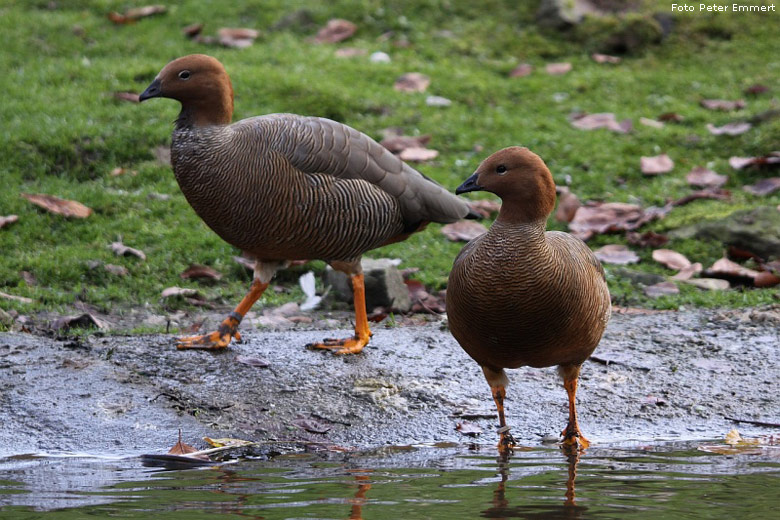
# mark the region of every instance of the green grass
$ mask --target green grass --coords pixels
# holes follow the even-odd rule
[[[105,15],[144,3],[91,0],[56,1],[7,1],[0,8],[0,87],[4,95],[0,108],[0,175],[7,189],[0,191],[0,215],[17,214],[20,222],[0,231],[0,291],[33,298],[33,305],[0,299],[0,307],[22,311],[61,310],[80,300],[107,312],[145,304],[161,309],[160,290],[173,285],[197,287],[211,302],[230,305],[240,299],[252,277],[231,260],[238,252],[207,229],[186,203],[169,168],[156,163],[152,149],[167,144],[179,104],[165,99],[137,105],[113,99],[113,91],[142,91],[166,62],[180,55],[204,51],[222,60],[232,77],[236,98],[236,119],[275,111],[332,117],[378,138],[385,127],[400,126],[409,134],[433,134],[431,145],[442,155],[419,169],[452,190],[491,152],[509,145],[524,144],[543,156],[560,184],[570,177],[572,190],[583,200],[637,201],[643,205],[658,205],[689,192],[684,176],[693,166],[706,165],[730,176],[731,202],[700,201],[675,209],[668,217],[645,228],[659,231],[761,205],[779,205],[780,195],[753,197],[740,189],[766,173],[732,170],[726,162],[731,155],[760,155],[780,147],[780,122],[776,119],[735,137],[709,135],[704,126],[751,116],[775,107],[780,69],[776,14],[678,14],[672,34],[662,43],[628,55],[620,65],[598,65],[587,56],[599,40],[585,28],[566,34],[542,31],[534,25],[535,2],[449,0],[384,2],[365,0],[308,3],[267,0],[236,2],[185,1],[171,7],[168,14],[117,27]],[[428,286],[444,287],[452,260],[462,245],[447,242],[434,224],[423,233],[369,255],[403,258],[403,265],[423,268],[417,276]],[[707,293],[684,286],[680,295],[651,301],[622,280],[610,276],[610,287],[618,302],[669,308],[685,305],[745,306],[777,301],[777,289]],[[334,17],[347,18],[360,26],[355,38],[340,45],[390,53],[390,64],[370,64],[367,58],[334,58],[335,45],[314,45],[306,40],[317,29],[298,25],[275,31],[273,25],[297,9],[308,8],[317,27]],[[222,27],[253,27],[263,32],[253,46],[242,50],[205,46],[182,37],[182,26],[205,21],[207,35]],[[20,192],[47,193],[80,201],[95,210],[87,220],[69,220],[43,212],[19,197]],[[587,132],[572,128],[566,116],[575,111],[610,112],[635,121],[635,130],[626,136],[602,130]],[[744,88],[759,82],[774,88],[770,94],[748,99],[748,108],[736,113],[711,112],[699,106],[700,98],[742,99]],[[722,245],[681,239],[668,245],[707,266],[722,255]],[[649,179],[639,173],[639,156],[667,152],[677,163],[672,173]],[[433,82],[425,94],[402,94],[391,88],[396,77],[411,70],[428,74]],[[226,275],[210,286],[178,278],[190,263],[208,264]],[[664,112],[679,112],[687,119],[660,130],[638,125],[639,117],[654,117]],[[144,250],[148,260],[115,257],[108,245],[120,237],[127,245]],[[542,69],[550,61],[571,61],[574,70],[563,77],[549,77]],[[122,278],[88,266],[93,261],[124,265],[131,274]],[[508,78],[508,71],[523,61],[537,67],[527,78]],[[301,296],[298,288],[264,297],[266,306]],[[426,95],[444,95],[454,102],[449,108],[426,107]],[[637,269],[671,275],[652,261],[647,248]],[[669,12],[670,2],[646,3],[645,11]],[[592,247],[625,240],[620,235],[594,238]],[[136,175],[110,176],[116,166],[138,171]],[[28,287],[19,272],[32,272],[39,284]],[[293,286],[299,271],[281,275],[281,282]]]

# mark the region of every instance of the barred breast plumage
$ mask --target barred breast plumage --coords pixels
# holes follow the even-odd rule
[[[501,196],[503,203],[499,216],[488,232],[468,243],[455,260],[447,289],[447,313],[451,332],[467,353],[481,365],[496,400],[502,428],[506,426],[503,415],[503,399],[508,381],[504,368],[559,366],[570,398],[570,420],[564,435],[564,444],[588,445],[577,425],[574,397],[580,367],[600,341],[610,314],[610,298],[601,265],[587,246],[580,240],[566,233],[545,231],[546,221],[555,204],[555,187],[550,172],[539,157],[525,148],[513,147],[492,154],[459,189],[459,193],[485,189]],[[511,447],[513,440],[502,431],[500,446],[504,449]]]
[[[255,282],[249,294],[214,334],[180,340],[179,347],[224,348],[237,334],[237,325],[243,315],[260,296],[276,270],[294,259],[322,259],[351,276],[355,291],[356,337],[313,346],[335,349],[337,353],[360,352],[370,335],[365,315],[360,258],[363,253],[387,243],[403,239],[432,221],[446,223],[473,215],[467,204],[400,160],[368,136],[342,124],[327,119],[286,114],[278,114],[249,118],[232,124],[233,92],[229,77],[218,60],[204,55],[189,55],[168,63],[140,98],[167,97],[181,101],[182,108],[173,133],[171,152],[173,169],[183,193],[197,214],[223,239],[255,257]]]

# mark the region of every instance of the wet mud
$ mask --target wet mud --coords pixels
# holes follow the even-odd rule
[[[304,345],[327,336],[350,335],[348,320],[340,320],[338,330],[323,330],[304,323],[287,330],[256,329],[242,325],[243,341],[221,352],[175,350],[173,335],[98,335],[66,340],[24,333],[0,333],[0,457],[25,453],[66,451],[99,454],[162,453],[174,443],[181,428],[184,441],[203,448],[202,437],[231,437],[257,441],[275,451],[302,445],[364,449],[436,442],[495,444],[497,419],[489,390],[478,366],[462,351],[441,321],[419,326],[375,326],[371,344],[358,356],[334,356],[327,352],[307,350]],[[585,435],[596,444],[638,439],[649,441],[722,438],[734,426],[744,434],[778,433],[778,428],[733,422],[732,418],[780,424],[780,332],[780,305],[762,309],[614,314],[595,356],[584,365],[578,399],[580,422]],[[567,418],[566,398],[555,368],[525,368],[509,371],[510,383],[506,404],[511,431],[521,444],[532,446],[556,440]],[[475,424],[483,432],[475,437],[462,435],[455,426],[464,420]]]

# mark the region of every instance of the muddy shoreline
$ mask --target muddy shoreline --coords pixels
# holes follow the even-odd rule
[[[496,418],[489,391],[478,366],[461,350],[441,321],[417,326],[375,326],[371,343],[361,355],[341,358],[302,347],[326,336],[349,334],[347,319],[328,320],[341,329],[321,330],[322,320],[299,324],[287,330],[260,330],[242,324],[243,341],[222,352],[178,351],[173,347],[174,335],[94,335],[77,339],[57,339],[26,333],[0,333],[0,457],[25,453],[66,451],[124,455],[163,452],[174,443],[180,428],[185,441],[200,447],[202,437],[234,437],[261,442],[273,448],[310,443],[366,449],[392,445],[444,442],[494,444]],[[719,438],[735,426],[744,434],[777,434],[779,429],[732,422],[728,417],[780,424],[780,332],[780,304],[769,308],[614,314],[599,348],[583,368],[578,404],[582,429],[594,443]],[[566,421],[566,398],[554,368],[511,370],[506,412],[514,435],[523,445],[534,446],[557,437]],[[455,431],[456,424],[468,419],[484,431],[474,438]]]

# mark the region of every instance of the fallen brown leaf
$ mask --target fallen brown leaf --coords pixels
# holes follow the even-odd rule
[[[138,175],[137,174],[137,170],[131,170],[126,168],[120,167],[115,167],[110,173],[110,175],[114,177],[123,175],[128,174],[132,176]]]
[[[394,85],[395,89],[402,92],[424,92],[429,86],[431,81],[429,76],[417,72],[405,73],[397,79]]]
[[[721,258],[714,263],[706,272],[707,276],[714,278],[719,278],[724,277],[730,280],[742,278],[748,279],[752,282],[759,274],[759,272],[755,270],[747,268],[727,258]]]
[[[596,62],[602,64],[606,63],[615,64],[619,63],[623,60],[620,57],[603,54],[597,53],[592,53],[591,58]]]
[[[431,139],[431,135],[412,136],[392,135],[385,138],[379,143],[391,152],[397,154],[408,148],[424,148]]]
[[[694,191],[689,194],[671,202],[671,206],[679,206],[684,205],[695,200],[702,199],[729,200],[731,196],[731,191],[718,188],[708,188],[706,189]]]
[[[730,111],[745,108],[746,104],[744,100],[740,99],[740,100],[731,101],[718,99],[702,99],[700,102],[701,106],[707,109],[711,110]]]
[[[675,283],[670,281],[662,282],[652,285],[648,286],[643,289],[644,294],[649,297],[654,298],[666,295],[674,295],[679,293],[679,289]]]
[[[700,187],[704,187],[719,188],[728,181],[728,176],[719,174],[709,169],[702,167],[695,167],[687,174],[686,179],[689,185]]]
[[[327,22],[327,24],[319,30],[313,41],[318,44],[327,43],[338,43],[351,37],[357,31],[357,26],[353,23],[347,20],[341,19],[332,19]]]
[[[667,214],[671,207],[667,206],[662,208],[652,207],[643,210],[639,205],[624,203],[612,203],[590,202],[578,209],[569,225],[570,232],[582,240],[589,240],[593,235],[616,231],[633,230],[652,220],[662,218]]]
[[[457,222],[445,225],[441,229],[441,233],[445,235],[450,241],[469,241],[487,232],[487,228],[482,224],[478,222],[466,220],[462,220]]]
[[[56,330],[67,330],[75,328],[92,328],[105,329],[109,327],[109,324],[105,321],[97,317],[91,313],[84,313],[79,315],[72,315],[60,317],[52,323],[52,328]]]
[[[780,177],[763,178],[752,185],[743,186],[744,190],[754,195],[763,196],[768,195],[780,189]]]
[[[21,193],[20,195],[32,203],[52,213],[61,215],[66,217],[81,218],[86,218],[93,212],[90,208],[76,201],[63,199],[55,196],[44,194],[33,194]]]
[[[602,247],[595,251],[594,252],[595,256],[603,263],[619,265],[625,265],[639,262],[639,257],[625,245],[611,244]]]
[[[639,120],[642,125],[654,128],[660,129],[665,127],[665,124],[661,121],[643,117],[642,118],[641,116]]]
[[[655,249],[652,254],[652,258],[656,261],[673,270],[680,270],[690,266],[691,262],[682,254],[670,249]]]
[[[436,158],[440,153],[436,150],[418,147],[404,148],[399,154],[399,158],[405,161],[414,162],[422,162],[431,160]]]
[[[129,275],[128,269],[123,266],[112,264],[105,264],[104,267],[105,270],[110,273],[117,276],[125,276]]]
[[[173,286],[175,287],[169,287],[163,290],[161,294],[162,298],[168,298],[180,296],[185,297],[199,297],[197,290],[190,288],[185,288],[179,287]]]
[[[674,112],[669,112],[661,114],[656,118],[660,121],[665,122],[675,122],[675,123],[683,121],[685,119],[684,116]]]
[[[498,213],[500,209],[500,203],[493,200],[483,199],[472,201],[469,202],[470,207],[478,213],[484,218],[490,218],[494,214]]]
[[[114,98],[118,100],[126,101],[136,103],[140,103],[139,94],[132,92],[121,91],[119,92],[114,92]]]
[[[591,130],[605,128],[620,133],[628,133],[631,129],[631,120],[629,119],[618,122],[613,113],[597,113],[593,114],[581,114],[570,116],[571,123],[573,127],[583,130]]]
[[[513,78],[520,77],[524,77],[530,75],[534,70],[533,66],[527,63],[522,63],[516,67],[509,73],[509,77]]]
[[[670,239],[665,235],[650,231],[642,233],[636,232],[626,232],[626,238],[629,244],[642,247],[653,247],[657,248],[666,244]]]
[[[760,167],[761,166],[780,166],[780,152],[773,152],[765,156],[755,157],[738,157],[734,156],[729,159],[730,166],[735,169],[743,169],[750,166]]]
[[[23,303],[33,303],[32,299],[20,296],[13,295],[2,292],[0,292],[0,298],[2,298],[20,302]]]
[[[142,260],[146,260],[146,256],[144,252],[140,250],[125,245],[120,241],[111,243],[110,247],[114,253],[118,256],[136,256]]]
[[[349,58],[353,57],[364,56],[368,54],[366,50],[361,48],[349,47],[343,47],[345,48],[340,48],[335,51],[334,56],[341,58]]]
[[[9,226],[14,223],[16,223],[19,219],[20,218],[16,215],[10,215],[6,216],[0,216],[0,229]]]
[[[218,40],[220,44],[226,47],[237,48],[245,48],[251,46],[255,39],[259,36],[259,32],[257,30],[245,28],[222,28],[218,30]]]
[[[553,217],[558,221],[569,223],[574,219],[577,211],[581,206],[581,204],[577,196],[571,192],[568,188],[564,187],[559,189],[558,205]]]
[[[671,279],[680,281],[687,280],[691,278],[695,275],[699,273],[703,270],[703,266],[700,262],[696,262],[686,267],[683,267],[678,273],[671,277]]]
[[[182,32],[185,36],[189,38],[193,38],[199,35],[202,31],[204,27],[204,23],[194,23],[182,28]]]
[[[564,75],[572,70],[572,64],[567,62],[563,62],[561,63],[550,63],[545,66],[546,72],[551,75]]]
[[[186,270],[179,274],[182,279],[201,278],[213,280],[219,280],[223,277],[221,273],[211,267],[198,264],[191,264]]]
[[[711,134],[716,135],[728,135],[733,136],[743,134],[752,128],[752,124],[745,122],[732,122],[719,127],[713,125],[708,123],[706,127]]]
[[[682,280],[682,282],[694,286],[703,290],[713,291],[718,290],[726,290],[730,288],[730,284],[727,280],[711,278],[693,278],[686,280]]]
[[[755,84],[748,87],[743,92],[748,95],[753,95],[755,96],[769,92],[770,88],[768,86],[761,84]]]
[[[480,435],[483,431],[477,424],[467,421],[463,421],[456,424],[456,430],[463,435],[470,436],[475,436]]]
[[[643,174],[648,175],[657,175],[671,171],[674,167],[674,161],[666,154],[655,156],[644,156],[640,157],[640,168]]]
[[[167,12],[167,7],[163,5],[150,5],[141,7],[128,9],[124,14],[122,14],[115,12],[110,12],[108,15],[109,20],[116,24],[124,24],[133,23],[142,18],[165,13]]]
[[[763,271],[758,274],[754,280],[754,286],[758,288],[763,288],[772,287],[780,284],[780,276],[768,271]]]

